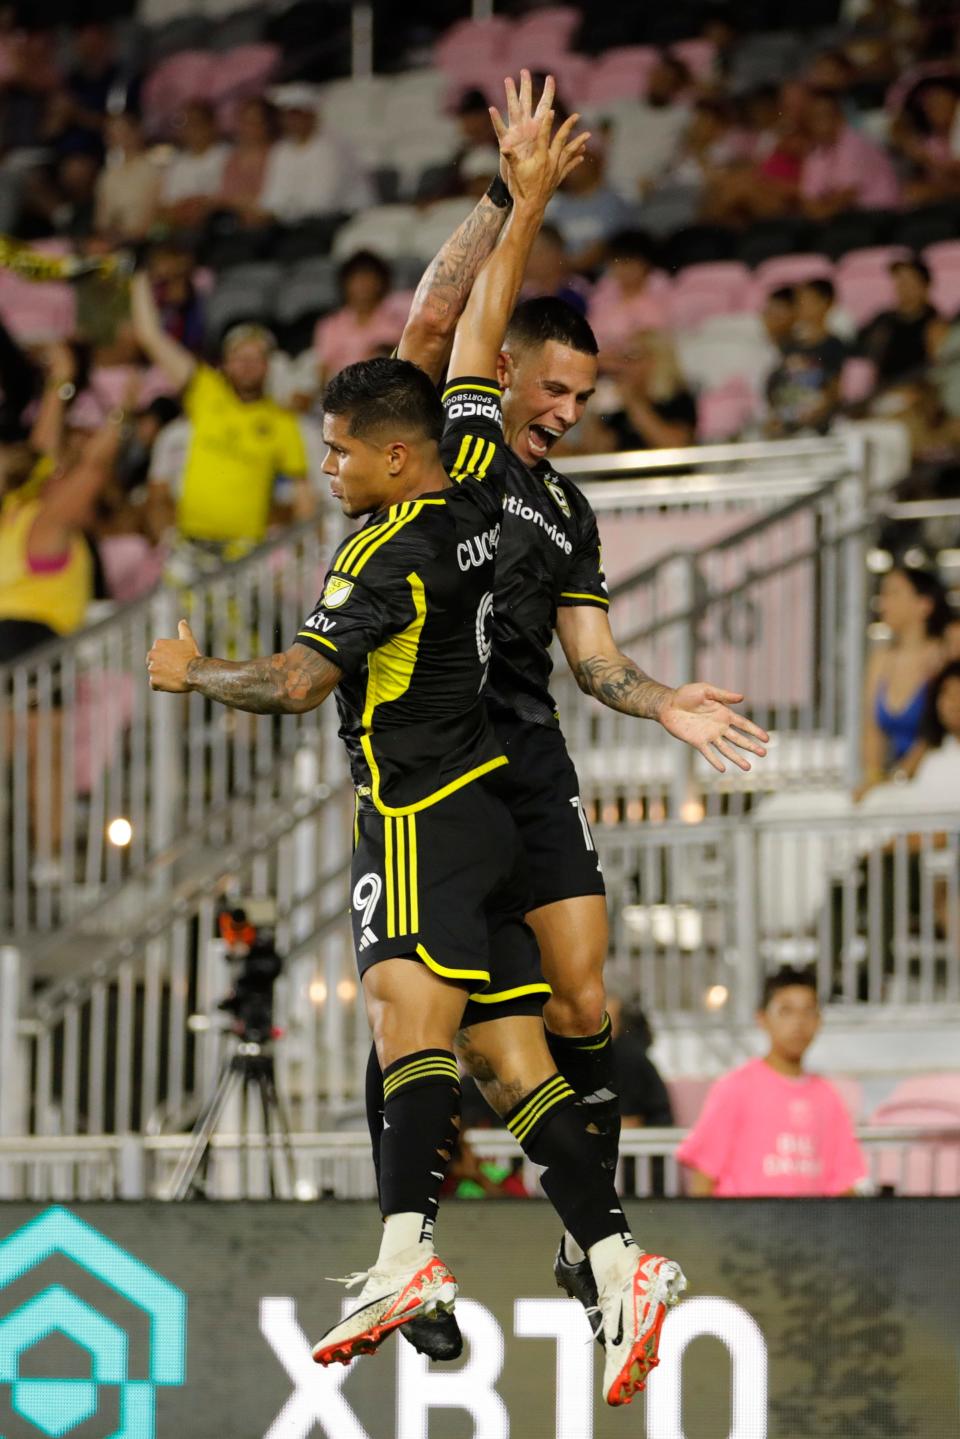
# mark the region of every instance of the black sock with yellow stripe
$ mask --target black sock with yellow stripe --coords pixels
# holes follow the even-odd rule
[[[609,1015],[604,1015],[604,1026],[597,1035],[582,1037],[561,1036],[546,1029],[546,1037],[551,1056],[559,1071],[585,1105],[591,1122],[596,1126],[603,1140],[603,1161],[606,1168],[613,1174],[618,1164],[621,1122],[619,1091]]]
[[[540,1182],[566,1229],[585,1252],[601,1240],[628,1230],[611,1174],[604,1162],[603,1137],[593,1128],[591,1116],[559,1073],[536,1088],[508,1113],[505,1122],[533,1163],[544,1167]]]
[[[453,1052],[437,1049],[416,1052],[390,1064],[383,1072],[383,1126],[380,1138],[380,1197],[382,1214],[419,1213],[434,1219],[441,1189],[456,1142],[459,1128],[460,1090],[459,1072]]]

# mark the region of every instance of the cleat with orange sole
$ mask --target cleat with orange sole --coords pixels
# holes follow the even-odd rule
[[[604,1397],[609,1406],[628,1405],[645,1387],[649,1375],[659,1362],[658,1350],[663,1323],[668,1309],[677,1303],[688,1283],[678,1264],[661,1256],[641,1253],[634,1268],[621,1285],[601,1290],[599,1300],[602,1313],[605,1352]]]
[[[326,1333],[312,1351],[314,1361],[323,1366],[338,1363],[349,1364],[355,1357],[374,1353],[390,1333],[413,1320],[437,1311],[452,1312],[458,1286],[450,1270],[427,1246],[418,1246],[387,1265],[356,1273],[338,1281],[350,1286],[364,1282],[355,1309]]]

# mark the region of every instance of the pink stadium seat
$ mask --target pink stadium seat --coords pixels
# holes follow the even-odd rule
[[[611,49],[592,63],[588,79],[588,87],[580,99],[599,105],[618,100],[641,100],[646,94],[649,74],[657,62],[657,52],[653,47],[639,46],[627,46]]]
[[[515,23],[510,44],[510,55],[513,65],[533,65],[539,71],[552,68],[555,58],[569,53],[572,38],[581,21],[581,14],[575,7],[557,6],[537,10]]]
[[[556,78],[558,95],[568,104],[582,104],[584,96],[591,84],[592,61],[584,56],[569,54],[554,57],[549,61],[550,69]]]
[[[32,283],[9,271],[0,271],[0,316],[15,337],[25,341],[49,341],[67,338],[73,334],[76,324],[76,294],[69,284],[58,282]]]
[[[676,1127],[689,1128],[696,1123],[714,1080],[705,1078],[683,1077],[666,1081]]]
[[[758,401],[755,393],[746,380],[733,377],[715,388],[703,391],[698,398],[698,438],[705,442],[718,442],[734,438],[758,413]]]
[[[960,308],[960,268],[943,267],[934,272],[931,290],[931,302],[942,313],[950,317]]]
[[[840,381],[841,397],[845,403],[856,404],[866,399],[875,390],[877,378],[876,368],[872,361],[861,357],[851,357],[844,362]]]
[[[888,274],[890,265],[896,260],[908,257],[910,252],[901,246],[893,245],[865,247],[851,251],[839,259],[836,265],[836,276],[837,280],[849,275],[859,276],[864,275]]]
[[[739,262],[723,261],[690,266],[681,271],[674,282],[669,300],[672,324],[678,328],[692,327],[711,316],[740,313],[752,307],[753,283],[749,270]]]
[[[485,21],[462,20],[447,30],[434,47],[433,56],[435,64],[444,72],[458,78],[471,75],[474,70],[483,70],[486,64],[499,60],[502,68],[502,57],[509,52],[513,30],[513,22],[503,17],[494,16]]]
[[[269,44],[251,44],[236,47],[218,56],[218,62],[214,71],[208,97],[215,104],[228,99],[238,100],[259,94],[271,80],[276,72],[281,59],[279,47]]]
[[[927,246],[923,252],[923,257],[935,274],[942,269],[960,269],[960,240],[947,240],[933,243]]]
[[[782,286],[799,284],[814,278],[834,279],[833,265],[827,257],[814,254],[794,254],[774,257],[760,264],[755,271],[755,280],[763,294]]]
[[[895,302],[895,294],[892,279],[887,270],[879,270],[875,272],[848,273],[837,277],[837,301],[842,308],[847,311],[858,325],[863,325],[882,311],[892,308]]]
[[[914,1142],[903,1152],[902,1147],[881,1150],[874,1172],[876,1184],[894,1189],[900,1195],[929,1195],[954,1196],[960,1194],[960,1104],[887,1100],[872,1116],[871,1123],[876,1126],[900,1126],[949,1132],[947,1137]]]
[[[708,80],[713,73],[716,51],[713,42],[703,39],[691,39],[673,44],[670,48],[672,54],[676,55],[689,69],[697,80]]]
[[[146,129],[151,135],[162,131],[166,123],[190,100],[209,98],[213,92],[216,72],[221,58],[213,52],[198,50],[190,50],[177,53],[160,62],[147,78],[143,86],[142,103]]]

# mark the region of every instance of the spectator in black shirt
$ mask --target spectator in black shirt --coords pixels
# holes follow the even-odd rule
[[[646,330],[636,333],[627,344],[619,360],[617,375],[621,404],[619,408],[603,416],[592,437],[592,444],[601,452],[684,447],[695,443],[697,420],[696,402],[681,372],[674,347],[668,336],[660,331]]]
[[[623,1129],[673,1127],[674,1118],[667,1088],[649,1053],[654,1036],[645,1014],[636,1001],[621,1002],[614,996],[607,996],[614,1038],[614,1054],[619,1086],[621,1121]],[[623,1159],[623,1193],[637,1193],[647,1189],[643,1175],[637,1175],[639,1163],[633,1156]],[[649,1163],[649,1193],[658,1196],[665,1194],[664,1160],[654,1157]]]
[[[863,328],[858,339],[858,350],[875,365],[879,382],[885,384],[897,381],[924,369],[930,358],[928,343],[931,322],[940,318],[930,299],[931,275],[929,268],[921,258],[915,257],[893,261],[890,268],[896,293],[896,307],[878,315]]]
[[[783,347],[782,359],[768,379],[767,394],[771,413],[767,428],[772,435],[787,435],[809,430],[825,433],[839,405],[841,372],[847,355],[846,347],[828,328],[828,318],[834,302],[834,287],[828,279],[814,279],[796,287],[796,321],[792,340]]]

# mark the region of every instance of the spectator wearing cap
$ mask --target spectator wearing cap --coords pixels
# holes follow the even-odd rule
[[[185,106],[179,118],[180,145],[164,174],[161,191],[162,217],[174,226],[192,228],[204,224],[220,191],[228,148],[219,140],[213,107],[204,101],[193,101]]]
[[[343,145],[324,129],[319,107],[319,95],[315,87],[301,82],[275,87],[269,98],[279,111],[283,136],[273,147],[268,161],[260,206],[267,216],[284,225],[292,225],[307,220],[360,209],[372,203],[372,194],[366,178],[353,166]]]
[[[342,301],[341,308],[319,321],[315,328],[314,343],[320,385],[347,365],[374,357],[381,347],[394,348],[401,337],[409,310],[409,295],[391,294],[392,274],[389,266],[380,256],[367,249],[355,253],[341,265],[338,277]]]
[[[263,540],[272,519],[306,518],[313,510],[313,499],[307,480],[307,462],[303,439],[294,415],[264,394],[273,342],[272,336],[259,326],[242,325],[229,332],[223,342],[221,367],[218,371],[202,363],[164,331],[147,275],[137,274],[132,283],[132,317],[138,342],[153,362],[161,366],[183,395],[183,408],[192,428],[177,494],[165,497],[175,514],[178,535],[230,557]],[[279,482],[293,487],[293,503],[275,504]],[[154,512],[163,496],[152,496]]]
[[[108,118],[106,129],[108,148],[106,164],[97,181],[96,192],[95,227],[97,233],[112,243],[120,244],[144,240],[155,222],[160,204],[161,173],[147,152],[142,123],[131,111]]]
[[[809,219],[826,220],[843,211],[855,209],[880,210],[893,208],[898,200],[898,184],[891,162],[884,150],[848,125],[840,98],[830,91],[820,90],[811,94],[807,120],[812,149],[804,161],[800,186],[801,208]]]
[[[878,315],[861,330],[857,343],[858,352],[875,364],[878,379],[882,385],[899,381],[923,370],[931,358],[932,326],[941,318],[930,300],[931,274],[927,265],[920,257],[893,261],[890,269],[896,294],[895,307]]]
[[[662,329],[668,325],[669,318],[664,304],[652,290],[652,255],[650,241],[644,232],[636,230],[620,230],[609,241],[610,266],[595,287],[589,304],[589,319],[603,355],[618,352],[634,333],[641,330]]]
[[[607,256],[607,243],[629,220],[630,208],[606,182],[604,158],[599,144],[590,141],[583,155],[582,163],[569,173],[548,207],[547,216],[562,236],[574,270],[588,274],[597,269]]]

